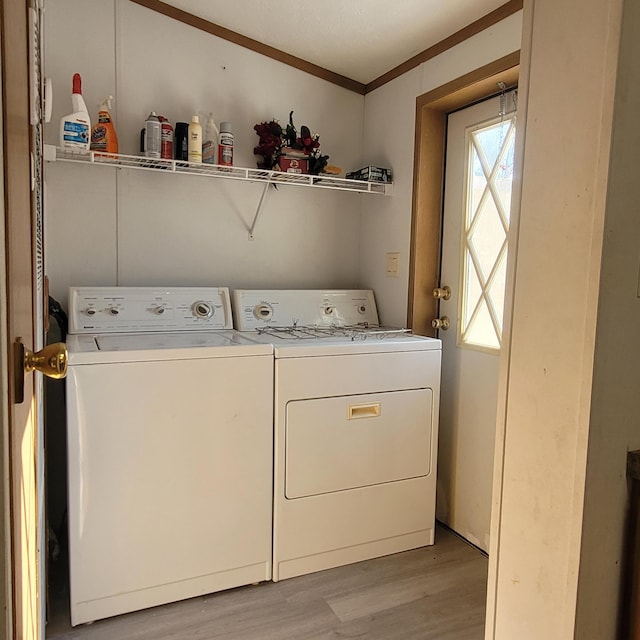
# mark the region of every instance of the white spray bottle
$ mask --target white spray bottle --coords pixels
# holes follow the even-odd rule
[[[218,138],[219,132],[215,124],[212,113],[209,112],[204,132],[204,137],[202,145],[202,162],[208,164],[215,164],[217,159],[217,154]]]
[[[83,99],[81,89],[81,76],[77,72],[73,77],[73,81],[72,104],[73,112],[63,117],[60,123],[60,146],[65,149],[82,150],[88,150],[90,145],[91,131],[91,123],[87,108]]]

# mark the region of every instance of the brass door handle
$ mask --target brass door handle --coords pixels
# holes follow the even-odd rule
[[[445,331],[449,329],[451,325],[450,320],[446,315],[441,318],[437,318],[431,321],[432,328],[440,330],[445,330]]]
[[[24,372],[28,373],[33,370],[39,371],[47,377],[58,379],[65,378],[67,371],[67,367],[68,355],[65,343],[55,343],[47,346],[35,353],[25,348],[24,351]]]
[[[45,376],[56,379],[64,378],[67,373],[68,355],[65,343],[55,343],[47,346],[35,353],[26,348],[19,337],[14,344],[14,400],[17,405],[24,401],[24,376],[34,370],[38,370]]]
[[[437,287],[433,289],[433,296],[435,299],[450,300],[452,292],[450,286],[445,286],[443,287]]]

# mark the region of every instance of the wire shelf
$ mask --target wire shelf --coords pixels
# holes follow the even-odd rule
[[[392,183],[368,182],[334,177],[329,175],[320,175],[296,174],[250,168],[232,167],[210,164],[191,163],[179,160],[161,159],[154,159],[138,156],[100,152],[73,151],[52,146],[45,154],[45,159],[52,161],[70,162],[139,170],[170,173],[266,183],[312,187],[316,188],[386,195],[391,195]]]

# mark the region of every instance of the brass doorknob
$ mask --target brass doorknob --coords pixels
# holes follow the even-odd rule
[[[450,320],[446,315],[441,318],[437,318],[433,320],[431,324],[434,329],[448,330],[450,327]]]
[[[64,343],[55,343],[47,346],[35,353],[25,348],[24,351],[24,372],[27,373],[33,370],[38,370],[45,376],[56,379],[60,379],[66,377],[68,357],[66,346]]]
[[[437,287],[433,289],[433,296],[435,299],[450,300],[452,292],[450,286],[445,286],[443,287]]]

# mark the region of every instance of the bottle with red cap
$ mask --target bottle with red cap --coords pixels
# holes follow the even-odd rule
[[[173,159],[174,155],[173,145],[174,147],[174,129],[166,117],[159,115],[157,116],[161,124],[161,146],[160,157],[163,159]]]
[[[79,73],[73,75],[72,90],[72,104],[73,112],[63,117],[60,122],[60,145],[62,148],[75,150],[88,150],[90,145],[91,131],[91,123],[87,108],[82,96],[81,83],[81,77]]]

